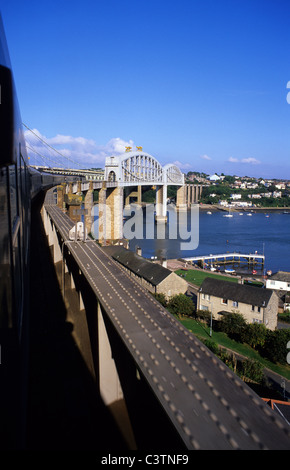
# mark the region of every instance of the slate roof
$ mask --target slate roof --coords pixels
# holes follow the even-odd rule
[[[173,272],[159,264],[152,263],[152,262],[138,255],[134,252],[130,251],[126,249],[122,246],[116,245],[118,246],[108,246],[103,248],[104,251],[121,264],[135,274],[143,278],[150,283],[155,286],[159,284]]]
[[[268,289],[242,284],[237,283],[208,277],[203,282],[199,290],[199,292],[207,294],[224,299],[237,301],[243,303],[260,307],[266,307],[273,293],[272,289]]]
[[[289,282],[290,284],[290,274],[289,272],[279,271],[275,273],[268,279],[272,280],[271,279],[284,282]]]

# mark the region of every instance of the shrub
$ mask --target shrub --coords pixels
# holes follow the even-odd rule
[[[264,369],[263,365],[259,362],[255,360],[252,360],[248,359],[242,362],[242,372],[243,376],[249,378],[249,379],[254,381],[260,383],[263,381],[264,376],[263,369]]]
[[[236,372],[237,363],[236,358],[234,354],[230,354],[223,350],[221,350],[219,356],[222,361],[232,370],[235,372]]]
[[[166,307],[167,305],[167,300],[165,294],[161,293],[157,293],[155,294],[154,295],[155,299],[159,302],[160,302],[162,306]]]
[[[209,348],[214,354],[218,355],[220,351],[219,347],[217,343],[211,340],[206,339],[204,342],[205,346]]]
[[[171,313],[179,315],[179,314],[184,315],[192,315],[194,311],[194,304],[192,300],[184,294],[179,294],[174,296],[168,301],[167,308]]]
[[[290,329],[282,329],[280,330],[274,330],[276,331],[267,330],[266,338],[262,352],[269,360],[275,363],[285,364],[287,361],[287,344],[290,339]]]
[[[198,310],[197,309],[195,317],[199,319],[205,321],[209,324],[210,323],[211,313],[207,310]]]
[[[242,337],[245,328],[247,324],[244,318],[241,314],[237,313],[228,313],[230,314],[225,314],[220,321],[220,326],[219,324],[220,331],[221,331],[225,332],[228,336],[235,340],[240,341]]]
[[[267,334],[267,329],[265,325],[263,324],[253,323],[251,324],[247,324],[243,330],[241,337],[242,341],[248,344],[256,350],[257,346],[262,347],[264,346]]]

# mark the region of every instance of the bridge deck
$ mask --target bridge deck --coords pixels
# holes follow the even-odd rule
[[[46,205],[46,209],[57,228],[67,242],[70,251],[77,261],[80,269],[86,278],[126,346],[131,353],[139,369],[152,388],[157,398],[176,428],[188,449],[290,449],[290,439],[289,428],[260,398],[205,347],[145,290],[137,283],[93,241],[81,242],[68,241],[68,234],[73,222],[55,206]]]

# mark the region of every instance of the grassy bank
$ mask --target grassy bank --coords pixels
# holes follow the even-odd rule
[[[205,278],[208,277],[225,280],[233,282],[238,282],[238,279],[234,277],[227,276],[216,274],[211,273],[213,272],[199,270],[195,269],[191,269],[187,270],[180,269],[176,271],[175,272],[175,273],[183,277],[187,282],[200,286]]]
[[[192,318],[181,316],[176,316],[177,319],[190,331],[200,339],[210,339],[216,343],[220,346],[226,348],[250,359],[256,360],[260,362],[264,367],[269,369],[273,371],[290,380],[290,366],[284,365],[275,364],[262,357],[260,354],[248,345],[239,343],[229,338],[225,333],[212,331],[212,335],[210,338],[210,329],[205,325],[199,322]]]

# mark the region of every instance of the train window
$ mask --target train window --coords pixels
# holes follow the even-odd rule
[[[20,327],[22,320],[22,305],[23,299],[22,278],[21,273],[22,269],[21,254],[20,229],[19,203],[18,196],[16,165],[12,165],[8,167],[9,183],[10,228],[11,228],[10,242],[11,256],[13,275],[13,301],[14,299],[13,317],[12,322]]]
[[[7,168],[1,168],[0,173],[0,218],[1,222],[0,239],[0,328],[6,327],[11,323],[12,300],[11,278],[10,259],[9,213],[8,202],[8,176]]]
[[[16,222],[19,215],[18,208],[18,201],[17,186],[16,165],[12,165],[8,167],[9,174],[9,178],[10,206],[10,217],[11,229],[13,233],[13,228]]]

